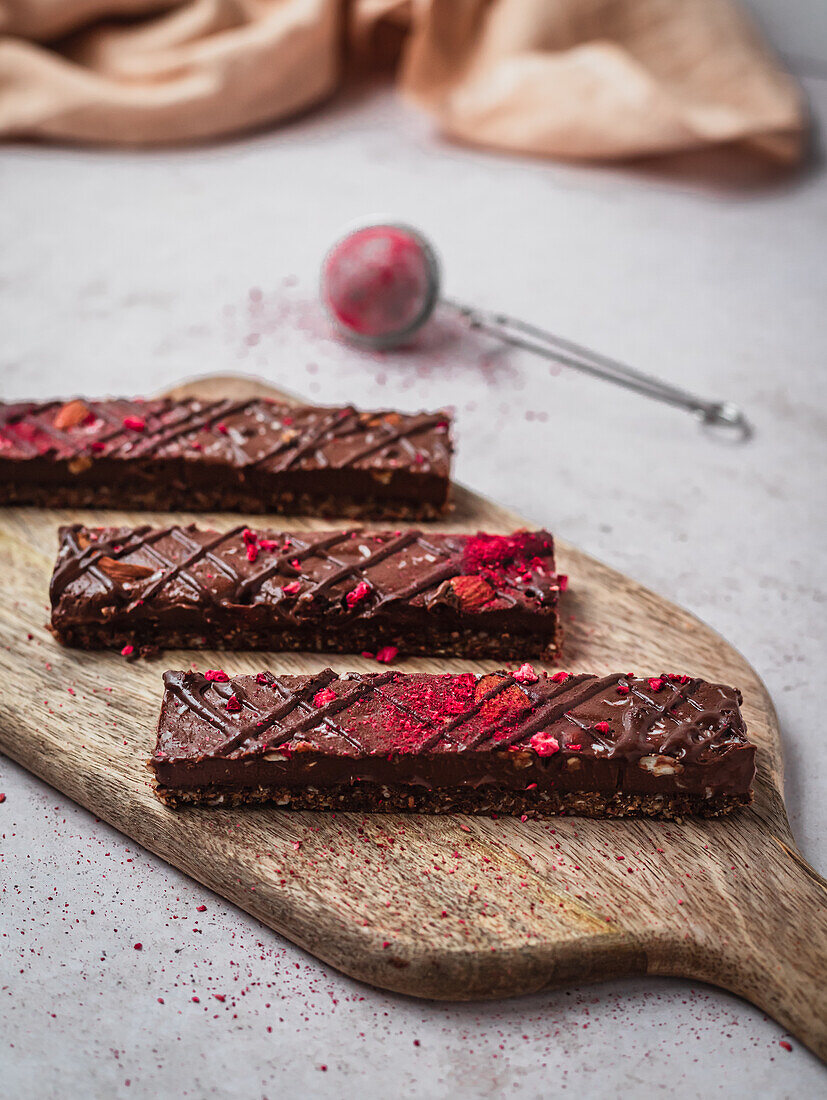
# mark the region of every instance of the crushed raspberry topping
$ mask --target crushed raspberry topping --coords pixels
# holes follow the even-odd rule
[[[566,672],[560,671],[551,675],[549,678],[551,682],[559,683],[563,683],[572,675]]]
[[[439,715],[440,720],[448,720],[465,712],[474,700],[476,681],[472,674],[446,674],[435,678],[404,680],[396,680],[384,690],[391,692],[396,703],[403,705],[404,709],[393,706],[384,709],[376,715],[377,727],[382,730],[392,744],[394,752],[405,753],[417,751],[425,738],[433,734],[434,728],[427,716]]]
[[[542,540],[527,532],[519,532],[511,536],[494,535],[481,532],[468,540],[464,550],[463,567],[465,572],[479,574],[500,583],[518,579],[524,580],[526,575],[531,579],[532,572],[544,572],[550,562],[539,555],[551,556],[552,546],[550,541]]]
[[[559,751],[560,746],[556,738],[545,732],[541,731],[533,735],[529,742],[530,745],[539,756],[549,756]]]
[[[467,540],[464,553],[464,562],[473,569],[502,566],[507,562],[512,560],[524,549],[526,541],[526,535],[506,536],[492,535],[481,533]]]
[[[398,647],[392,646],[386,646],[380,648],[375,655],[375,659],[381,663],[391,663],[397,656],[399,652]]]
[[[567,746],[568,749],[572,751],[580,751],[583,746],[579,743],[569,743]]]
[[[218,669],[216,670],[208,670],[204,673],[206,681],[217,682],[229,682],[229,677],[227,673],[222,670]]]
[[[279,543],[275,540],[260,538],[258,544],[261,549],[267,551],[279,550]]]
[[[521,683],[534,683],[539,680],[539,676],[531,665],[527,662],[513,673],[514,679]]]
[[[289,596],[298,593],[301,587],[301,581],[295,580],[283,586],[282,590],[284,594]]]
[[[366,581],[362,580],[357,584],[355,588],[346,594],[346,601],[348,608],[353,608],[358,603],[369,595],[371,591],[371,587]]]
[[[610,729],[609,723],[605,721],[602,721],[595,724],[593,728],[597,731],[603,733],[608,733]]]
[[[557,578],[559,591],[564,593],[568,587],[569,579],[568,575],[564,574],[558,574]]]
[[[134,645],[128,644],[122,648],[120,652],[123,657],[128,657],[134,654]]]
[[[227,426],[222,422],[216,424],[216,429],[219,433],[223,434],[227,434],[228,432]]]
[[[263,672],[259,672],[255,678],[257,684],[262,685],[268,684],[270,682],[269,678],[267,674]]]
[[[494,740],[502,740],[512,731],[515,718],[523,712],[528,704],[527,697],[521,688],[515,683],[503,688],[506,681],[504,676],[493,673],[482,677],[476,684],[474,691],[475,702],[480,705],[479,718],[486,726],[493,727],[490,734]],[[496,692],[489,698],[484,698],[492,692]]]
[[[326,688],[316,693],[313,699],[314,705],[319,708],[336,699],[337,697],[336,693],[331,688]]]
[[[630,686],[627,684],[617,684],[616,689],[617,693],[621,695],[628,695],[630,691]]]
[[[654,677],[648,679],[647,683],[651,691],[655,693],[659,692],[663,688],[665,681],[663,677]]]
[[[227,712],[235,713],[241,711],[242,705],[236,694],[231,694],[227,700],[226,705]]]
[[[690,682],[690,676],[683,674],[670,674],[666,676],[668,680],[684,685]]]
[[[128,415],[123,418],[123,425],[126,429],[138,432],[144,431],[146,427],[146,423],[144,419],[140,417],[132,415]]]
[[[13,431],[13,434],[24,441],[34,443],[39,435],[38,429],[33,425],[24,421],[20,421],[8,426],[8,430]]]

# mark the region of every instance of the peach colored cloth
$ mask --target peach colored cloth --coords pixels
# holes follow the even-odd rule
[[[215,137],[277,121],[320,102],[338,88],[347,63],[362,68],[398,61],[400,86],[408,97],[432,113],[443,133],[459,140],[502,149],[567,158],[626,158],[737,143],[774,160],[793,162],[801,156],[806,123],[801,94],[730,0],[177,0],[0,0],[0,137],[34,137],[124,145],[150,145]]]

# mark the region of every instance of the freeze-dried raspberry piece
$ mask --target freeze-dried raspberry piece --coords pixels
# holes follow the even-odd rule
[[[553,736],[543,731],[540,731],[532,736],[529,742],[530,745],[539,756],[549,756],[558,752],[560,748],[558,740]]]
[[[338,697],[335,692],[329,688],[325,688],[314,695],[313,702],[316,707],[321,707],[334,700]]]
[[[371,587],[366,581],[362,580],[351,591],[346,594],[346,601],[348,608],[352,609],[361,601],[367,597],[371,591]]]

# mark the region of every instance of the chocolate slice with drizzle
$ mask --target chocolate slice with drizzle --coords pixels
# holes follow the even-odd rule
[[[257,531],[239,525],[224,534],[192,526],[92,528],[74,525],[60,528],[60,549],[51,584],[52,630],[63,643],[85,648],[202,647],[385,653],[392,649],[403,653],[497,658],[554,657],[559,649],[558,595],[565,582],[555,571],[553,539],[547,531],[519,532],[510,535],[427,533],[415,528],[391,531],[367,531],[351,528],[319,532]]]
[[[173,806],[188,804],[229,805],[270,801],[294,808],[388,811],[499,813],[539,816],[568,813],[590,816],[717,816],[751,802],[755,749],[747,738],[737,689],[685,676],[571,675],[538,673],[528,664],[513,672],[429,675],[393,672],[339,675],[329,669],[313,676],[278,676],[269,671],[233,679],[223,673],[167,672],[156,747],[150,762],[159,798]]]
[[[300,513],[418,519],[436,517],[447,509],[451,452],[450,414],[445,411],[406,414],[394,411],[363,412],[350,407],[293,406],[264,398],[244,399],[75,400],[0,404],[0,503],[72,506]]]

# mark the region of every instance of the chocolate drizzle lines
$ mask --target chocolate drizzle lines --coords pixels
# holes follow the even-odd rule
[[[592,726],[577,719],[576,711],[617,684],[627,682],[634,691],[639,685],[619,674],[601,677],[577,674],[561,684],[545,679],[531,685],[519,684],[510,673],[493,673],[499,680],[466,708],[446,721],[439,710],[423,715],[392,691],[380,690],[388,684],[432,679],[391,672],[364,676],[352,673],[344,680],[329,668],[295,688],[267,672],[259,683],[273,690],[280,700],[276,706],[262,711],[251,699],[239,681],[215,682],[198,673],[168,672],[163,676],[167,690],[181,707],[188,708],[223,736],[205,755],[209,757],[223,757],[253,739],[260,741],[255,752],[276,748],[311,731],[324,728],[365,756],[371,749],[359,739],[359,729],[371,729],[371,709],[348,725],[334,720],[373,695],[381,707],[390,707],[432,732],[413,750],[406,744],[402,751],[427,752],[441,743],[443,751],[502,751],[521,743],[528,749],[531,736],[566,718],[588,732]],[[693,679],[682,691],[672,681],[670,697],[695,712],[689,721],[673,714],[675,701],[653,707],[676,723],[657,745],[647,736],[653,725],[649,712],[642,714],[630,698],[605,703],[606,718],[615,718],[620,707],[623,718],[623,732],[613,741],[592,737],[607,749],[606,756],[630,761],[677,746],[676,758],[695,760],[704,748],[721,747],[723,734],[743,743],[744,726],[737,709],[737,692]],[[505,736],[498,737],[498,719],[464,739],[453,736],[499,695],[517,686],[526,702],[506,713],[510,726]],[[691,697],[703,688],[720,693],[721,706],[706,708]],[[333,685],[336,695],[318,707],[310,701],[322,690]],[[236,718],[226,711],[226,702],[233,694],[242,706]],[[211,702],[211,694],[225,703],[220,707]]]
[[[153,431],[152,412],[159,407],[165,407],[165,402],[148,403],[121,401],[84,403],[95,420],[108,427],[109,431],[94,430],[84,424],[76,435],[55,427],[54,418],[63,406],[62,402],[52,401],[43,404],[0,408],[0,429],[22,424],[30,427],[53,441],[53,446],[45,450],[61,451],[60,457],[67,461],[90,452],[91,442],[106,445],[122,435],[125,443],[137,435],[123,425],[124,417],[132,415],[146,419],[146,432]],[[30,457],[36,457],[46,452],[34,442],[16,433],[5,437]]]
[[[317,463],[321,466],[329,466],[328,461],[318,448],[325,442],[331,441],[343,432],[344,427],[355,417],[355,410],[349,406],[346,410],[335,410],[327,418],[323,418],[317,426],[309,428],[303,437],[291,428],[278,444],[255,460],[254,465],[260,465],[269,462],[292,447],[292,451],[286,462],[282,463],[279,468],[285,470],[292,468],[300,458],[314,450]]]
[[[213,593],[189,574],[188,570],[203,558],[209,556],[223,571],[228,572],[226,565],[212,555],[212,551],[224,541],[238,536],[243,528],[239,526],[226,535],[220,534],[203,544],[188,540],[184,532],[179,527],[173,527],[167,530],[186,546],[193,547],[188,556],[182,562],[174,563],[154,552],[166,567],[160,577],[150,583],[143,594],[144,601],[150,600],[173,579],[178,576],[194,589],[199,597],[205,597],[214,604],[216,600]],[[238,575],[230,570],[228,575],[238,583]]]
[[[169,529],[154,530],[147,526],[124,531],[126,542],[118,543],[113,539],[89,541],[87,547],[81,548],[80,537],[86,533],[82,526],[77,525],[62,529],[63,546],[68,546],[71,552],[60,557],[50,583],[50,596],[53,603],[57,601],[69,585],[85,572],[89,572],[111,593],[117,588],[115,582],[97,565],[103,557],[120,559],[142,548],[146,548],[169,533]]]
[[[275,724],[280,723],[297,710],[303,711],[305,716],[263,741],[262,749],[274,749],[298,735],[323,725],[358,750],[362,747],[347,730],[332,720],[334,714],[347,709],[395,675],[391,672],[376,675],[370,679],[359,680],[355,689],[328,701],[320,707],[311,704],[308,700],[338,678],[332,670],[326,669],[297,690],[289,688],[277,677],[267,673],[267,683],[283,698],[280,706],[263,713],[258,711],[236,682],[221,683],[204,679],[205,690],[211,685],[217,694],[228,700],[233,693],[242,705],[253,711],[256,720],[251,720],[241,726],[227,739],[210,750],[209,756],[221,756],[240,746],[253,737],[258,738]]]
[[[388,425],[383,425],[388,429],[384,437],[373,443],[367,444],[348,456],[348,462],[355,462],[363,459],[376,452],[384,449],[396,442],[404,441],[408,442],[410,437],[436,425],[445,420],[445,413],[440,414],[422,414],[409,419],[408,423],[401,427],[392,427]]]
[[[120,589],[97,565],[104,555],[121,561],[142,550],[157,569],[158,573],[130,585],[131,606],[148,605],[177,577],[192,591],[195,601],[215,606],[251,605],[265,582],[280,575],[301,580],[302,588],[299,594],[286,595],[279,588],[268,593],[265,602],[282,611],[286,618],[298,619],[321,598],[350,577],[368,582],[370,593],[351,608],[346,606],[343,593],[336,613],[351,618],[368,617],[397,603],[404,602],[463,572],[463,552],[468,535],[428,540],[418,529],[410,529],[393,536],[386,532],[363,532],[353,528],[323,533],[319,538],[306,540],[296,533],[262,532],[261,537],[288,542],[288,549],[275,553],[267,549],[258,552],[265,565],[244,578],[242,525],[221,534],[173,525],[156,530],[148,527],[87,530],[79,525],[62,529],[62,550],[49,588],[53,606],[84,573],[89,571],[117,603]],[[383,590],[367,572],[382,562],[400,555],[414,545],[423,551],[410,584]],[[368,541],[382,539],[368,554],[348,561],[335,554],[336,547],[349,543],[355,534]],[[227,579],[229,590],[202,580],[191,572],[205,558]],[[184,556],[178,560],[171,548],[159,545],[170,538],[181,545]],[[302,564],[316,558],[320,564],[305,569]],[[334,568],[326,573],[321,565],[325,561]],[[83,537],[90,541],[87,547],[80,546]],[[226,548],[236,553],[221,553]]]
[[[363,746],[343,727],[333,722],[331,716],[336,713],[348,710],[351,705],[363,699],[374,690],[376,683],[385,683],[394,676],[393,671],[377,675],[372,682],[364,681],[358,682],[354,690],[340,695],[311,711],[307,702],[302,704],[307,713],[306,717],[293,728],[293,733],[306,733],[320,725],[324,725],[359,751]]]
[[[295,535],[290,535],[290,550],[282,553],[274,559],[266,567],[242,582],[237,590],[234,602],[245,603],[248,597],[253,596],[271,576],[281,573],[304,579],[303,571],[292,564],[295,560],[303,561],[308,558],[326,556],[323,552],[350,537],[350,528],[307,543]]]
[[[228,712],[220,710],[205,698],[211,683],[202,674],[177,671],[166,671],[163,677],[166,690],[186,709],[190,710],[224,735],[226,739],[222,744],[228,744],[236,734],[237,727]]]
[[[409,706],[392,695],[382,691],[377,687],[377,683],[383,683],[392,678],[394,674],[390,673],[377,675],[373,673],[369,678],[357,673],[350,673],[348,679],[357,680],[363,683],[369,682],[374,694],[419,724],[425,727],[439,725],[436,719],[422,715]],[[440,737],[444,727],[440,727]]]
[[[84,454],[92,460],[151,460],[163,456],[164,449],[185,437],[206,431],[210,437],[208,445],[213,459],[240,469],[266,467],[272,472],[290,471],[311,453],[314,468],[346,468],[400,444],[417,454],[409,439],[450,419],[445,412],[412,415],[358,412],[350,406],[332,409],[279,404],[260,398],[238,400],[162,399],[144,402],[116,400],[83,402],[96,421],[66,431],[53,424],[63,402],[0,404],[0,437],[28,459],[51,452],[65,462]],[[448,457],[447,447],[436,438],[423,453],[430,466]],[[255,458],[239,445],[241,441],[263,440],[269,445]],[[348,437],[337,462],[326,452],[327,445]],[[50,441],[49,447],[14,430],[22,425]],[[142,431],[125,427],[124,417],[140,417],[146,424]],[[202,457],[200,450],[183,448],[179,457],[192,460]],[[216,423],[233,419],[232,431],[217,432]],[[289,427],[283,423],[288,414],[292,420]]]
[[[564,717],[580,725],[573,712],[591,699],[618,683],[621,677],[615,674],[598,679],[590,675],[580,674],[554,687],[558,690],[553,691],[550,697],[543,692],[543,697],[529,697],[533,712],[528,715],[524,724],[520,725],[505,737],[494,742],[497,748],[505,748],[520,741],[527,739]],[[542,685],[544,690],[550,681],[543,681]]]
[[[144,458],[150,455],[156,455],[163,447],[185,435],[202,430],[209,430],[213,424],[222,418],[245,411],[256,403],[253,398],[243,401],[235,401],[223,400],[210,403],[205,407],[199,403],[190,408],[184,407],[179,420],[167,425],[160,424],[151,432],[148,424],[145,431],[130,448],[129,458]]]

